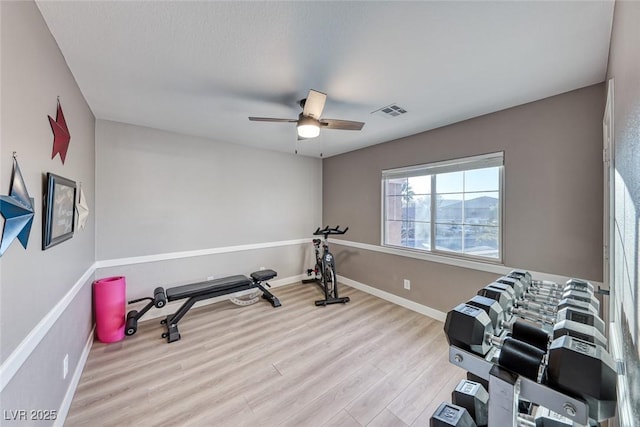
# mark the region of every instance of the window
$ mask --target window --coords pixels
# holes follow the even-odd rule
[[[503,152],[448,161],[382,171],[383,211],[383,245],[395,247],[495,261],[501,261],[502,188]]]

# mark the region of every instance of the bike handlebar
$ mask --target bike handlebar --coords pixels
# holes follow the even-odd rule
[[[348,231],[349,227],[347,227],[343,230],[339,230],[339,225],[334,228],[330,228],[329,225],[322,229],[319,226],[317,229],[313,234],[314,235],[322,235],[326,238],[329,235],[339,235],[344,234]]]

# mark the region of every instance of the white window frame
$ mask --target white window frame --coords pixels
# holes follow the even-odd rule
[[[485,263],[502,265],[503,261],[504,247],[503,237],[504,231],[504,151],[485,154],[419,165],[382,170],[381,179],[381,246],[409,252],[435,255],[439,256],[464,259]],[[387,199],[385,182],[389,179],[405,178],[428,175],[436,175],[444,173],[465,171],[499,166],[498,241],[498,258],[467,254],[435,248],[435,199],[434,194],[435,182],[432,178],[431,207],[431,215],[430,219],[431,229],[431,250],[420,249],[390,244],[386,243],[386,207]]]

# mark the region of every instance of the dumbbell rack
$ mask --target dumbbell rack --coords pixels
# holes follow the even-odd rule
[[[571,420],[580,425],[588,425],[588,407],[585,401],[568,396],[561,392],[527,378],[518,375],[491,362],[490,357],[484,358],[452,345],[449,349],[449,362],[489,382],[489,426],[518,426],[518,400],[523,399],[544,407]]]
[[[448,312],[444,328],[449,345],[449,362],[468,372],[466,380],[461,381],[452,393],[451,404],[444,402],[436,410],[431,419],[431,426],[482,426],[496,427],[551,426],[593,426],[614,416],[616,408],[616,373],[615,364],[606,350],[607,342],[603,335],[605,326],[599,315],[599,302],[595,299],[593,286],[584,280],[570,279],[564,286],[549,282],[534,281],[528,272],[516,270],[484,287],[471,299]],[[547,293],[556,299],[548,303],[557,305],[550,316],[539,315],[548,309],[528,297],[539,293],[537,286],[548,286]]]

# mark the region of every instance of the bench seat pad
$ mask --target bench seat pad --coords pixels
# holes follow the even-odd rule
[[[213,280],[174,287],[166,290],[167,301],[172,301],[187,298],[200,296],[215,292],[219,295],[223,295],[227,289],[230,293],[248,289],[252,285],[252,281],[244,275],[236,275]]]
[[[273,278],[277,276],[277,274],[274,270],[268,269],[264,269],[266,270],[262,270],[251,273],[251,278],[257,281],[261,282],[272,279]]]

